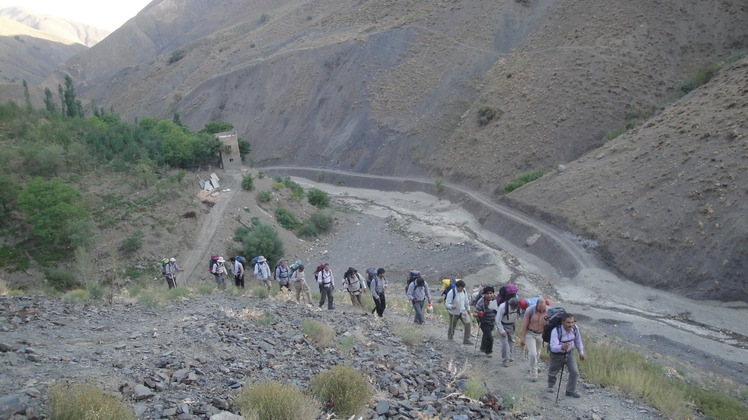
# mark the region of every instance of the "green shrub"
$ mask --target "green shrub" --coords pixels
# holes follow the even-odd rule
[[[30,266],[30,259],[24,251],[18,249],[7,245],[0,246],[0,267],[5,267],[9,272],[26,271]]]
[[[484,384],[480,380],[473,378],[469,378],[466,382],[464,392],[465,396],[475,400],[479,399],[489,391]]]
[[[332,344],[336,332],[329,326],[321,323],[315,320],[311,320],[307,319],[302,322],[302,332],[306,335],[320,347],[326,347]]]
[[[271,17],[272,16],[266,13],[262,13],[259,19],[259,23],[262,24],[268,22]]]
[[[257,286],[252,289],[252,296],[262,299],[264,299],[268,298],[269,294],[269,292],[266,286],[262,285],[261,286]]]
[[[484,126],[488,124],[496,115],[496,110],[489,106],[483,105],[478,110],[478,122],[480,126]]]
[[[319,232],[324,233],[328,232],[332,227],[333,221],[333,217],[330,212],[324,211],[319,210],[312,214],[309,219],[317,229]]]
[[[266,203],[272,200],[272,192],[270,191],[262,191],[257,194],[257,200],[261,203]]]
[[[67,271],[56,269],[50,269],[45,271],[45,276],[50,286],[58,291],[63,292],[77,288],[81,286],[72,273]]]
[[[186,51],[181,48],[177,48],[177,49],[173,51],[168,61],[169,65],[170,64],[174,63],[180,60],[186,55]]]
[[[313,238],[318,236],[319,232],[317,228],[311,220],[307,219],[301,225],[296,232],[298,236],[305,238]]]
[[[257,255],[262,255],[271,261],[276,261],[282,257],[284,253],[284,249],[283,244],[276,231],[272,226],[263,223],[259,223],[252,229],[237,229],[234,239],[242,243],[241,254],[246,256]]]
[[[258,319],[258,322],[262,325],[267,327],[274,323],[276,320],[276,316],[271,313],[265,313],[262,317]],[[267,291],[266,287],[265,290]]]
[[[121,249],[128,253],[134,253],[142,247],[144,234],[141,230],[138,230],[123,240],[121,244]]]
[[[66,292],[63,298],[67,301],[74,304],[79,304],[89,300],[91,296],[87,289],[74,289]]]
[[[512,180],[501,189],[501,194],[506,194],[518,188],[543,176],[544,172],[542,169],[537,170],[520,175]]]
[[[411,326],[403,328],[397,331],[398,335],[404,344],[410,347],[413,347],[419,344],[423,341],[423,331],[420,329]]]
[[[282,207],[277,207],[275,210],[275,217],[279,224],[283,227],[289,230],[295,230],[301,227],[301,223],[291,212],[286,209]]]
[[[311,188],[307,194],[308,202],[314,206],[320,208],[325,208],[330,206],[330,202],[331,200],[329,195],[325,192],[316,188]]]
[[[50,420],[93,420],[97,419],[120,420],[135,420],[136,418],[132,409],[124,404],[120,399],[103,391],[98,386],[81,384],[71,384],[69,385],[56,385],[49,389],[50,398],[48,407]]]
[[[252,175],[248,174],[243,177],[242,182],[242,188],[245,190],[249,191],[253,191],[254,189],[254,179]]]
[[[355,347],[356,341],[355,337],[351,336],[345,336],[339,338],[337,344],[337,348],[339,353],[346,356],[350,356],[354,347]]]
[[[237,396],[236,405],[245,418],[261,420],[314,420],[319,410],[319,404],[303,392],[292,385],[272,382],[261,384],[254,384],[246,388]]]
[[[284,183],[281,181],[276,181],[278,182],[273,182],[271,186],[272,190],[277,191],[279,191],[285,188],[285,183]]]
[[[368,403],[373,394],[372,390],[366,377],[362,373],[347,366],[336,365],[326,372],[321,373],[312,379],[310,383],[310,388],[313,395],[324,404],[331,404],[334,411],[343,416],[347,417],[355,414],[362,410]]]
[[[90,299],[95,300],[99,300],[103,298],[105,289],[104,285],[97,283],[90,283],[85,286],[90,296]]]
[[[444,190],[444,182],[445,182],[443,178],[438,178],[434,180],[434,188],[437,193],[437,194],[441,194]]]

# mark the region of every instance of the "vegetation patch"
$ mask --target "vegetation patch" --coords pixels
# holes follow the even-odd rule
[[[331,406],[333,410],[346,418],[361,411],[368,403],[373,394],[370,384],[364,374],[350,367],[341,365],[336,365],[326,372],[321,373],[312,379],[310,383],[310,387],[313,395],[324,404]]]
[[[325,208],[330,206],[331,200],[329,194],[323,191],[316,188],[311,188],[307,194],[308,202],[314,206],[320,208]]]
[[[330,326],[321,323],[315,320],[304,320],[302,323],[302,332],[320,347],[327,347],[332,344],[335,337],[335,331]]]
[[[103,391],[98,386],[79,384],[71,384],[67,385],[55,385],[49,389],[49,420],[78,420],[97,419],[120,420],[136,420],[135,414],[132,409],[124,404],[120,399]]]
[[[501,190],[501,194],[507,194],[512,191],[518,188],[543,176],[545,172],[541,169],[539,169],[520,175],[516,177],[504,186]]]
[[[285,419],[312,420],[316,419],[319,408],[319,404],[300,390],[292,385],[274,382],[259,384],[254,384],[240,392],[236,400],[236,404],[244,418],[263,420]]]

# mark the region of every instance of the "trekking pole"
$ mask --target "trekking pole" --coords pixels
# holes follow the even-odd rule
[[[566,362],[567,354],[565,351],[564,356],[564,358],[561,371],[558,382],[558,387],[556,399],[556,403],[558,403],[558,402],[563,374],[564,369]]]

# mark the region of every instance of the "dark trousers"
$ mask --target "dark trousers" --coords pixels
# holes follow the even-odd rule
[[[320,286],[320,292],[321,296],[319,304],[319,307],[322,307],[324,304],[327,297],[328,305],[328,309],[333,309],[333,291],[332,287],[325,287],[321,285]]]
[[[386,300],[384,292],[380,293],[379,294],[379,299],[374,299],[375,305],[375,307],[372,313],[375,312],[377,313],[379,317],[382,317],[386,307]]]
[[[176,280],[173,276],[169,274],[165,274],[166,280],[167,280],[168,288],[171,289],[175,287],[176,287]]]
[[[493,350],[493,345],[494,339],[492,333],[495,326],[496,325],[492,324],[480,323],[480,328],[482,332],[482,338],[481,343],[480,350],[487,354],[491,354]]]
[[[242,275],[235,275],[235,283],[236,287],[240,287],[243,288],[245,287],[244,280],[244,274],[240,274]]]

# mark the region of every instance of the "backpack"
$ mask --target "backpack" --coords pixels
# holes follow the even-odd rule
[[[209,273],[213,274],[213,269],[217,262],[220,257],[219,255],[213,255],[210,257],[209,266]]]
[[[163,275],[164,274],[165,276],[166,272],[165,268],[168,263],[169,263],[169,259],[168,258],[164,258],[160,260],[158,264],[161,269]]]
[[[411,283],[421,277],[420,271],[416,270],[410,270],[408,276],[405,287],[405,290],[406,294],[409,287]]]
[[[317,282],[319,283],[320,279],[318,278],[318,274],[324,270],[324,264],[321,264],[317,266],[313,274],[314,277]]]
[[[512,298],[517,296],[518,289],[516,285],[512,284],[504,284],[499,290],[496,299],[498,305],[511,299]]]
[[[527,304],[527,309],[520,309],[519,312],[519,316],[523,318],[526,311],[527,310],[529,310],[535,307],[536,304],[540,297],[534,297],[532,298],[524,299]],[[550,300],[547,298],[543,298],[546,302],[546,306],[550,306]]]
[[[238,256],[234,258],[236,261],[243,264],[243,266],[246,262],[246,259],[244,257]]]
[[[290,273],[289,277],[292,277],[293,275],[297,270],[300,265],[302,265],[302,264],[301,260],[296,260],[294,263],[289,266]]]
[[[371,283],[371,281],[375,278],[377,274],[377,270],[373,268],[368,268],[366,271],[367,276],[368,274],[368,282]]]
[[[258,262],[259,256],[258,256],[256,257],[255,257],[251,260],[250,265],[253,271],[255,266]]]
[[[449,284],[443,291],[441,295],[445,297],[445,301],[448,294],[451,290],[455,290],[455,286],[457,279],[453,278],[451,279],[444,279],[443,281],[443,285],[445,280],[446,280],[450,283]]]
[[[278,269],[281,268],[280,261],[280,259],[277,263],[276,261],[275,267],[273,271],[273,277],[274,281],[278,281],[277,276]],[[291,271],[289,267],[287,266],[285,267],[286,275],[285,277],[287,282],[289,280],[291,275]],[[283,271],[284,270],[281,270],[281,275]]]
[[[562,316],[567,312],[563,309],[565,308],[558,307],[547,309],[546,320],[542,335],[543,342],[550,343],[551,335],[554,328],[561,328],[561,324]]]

